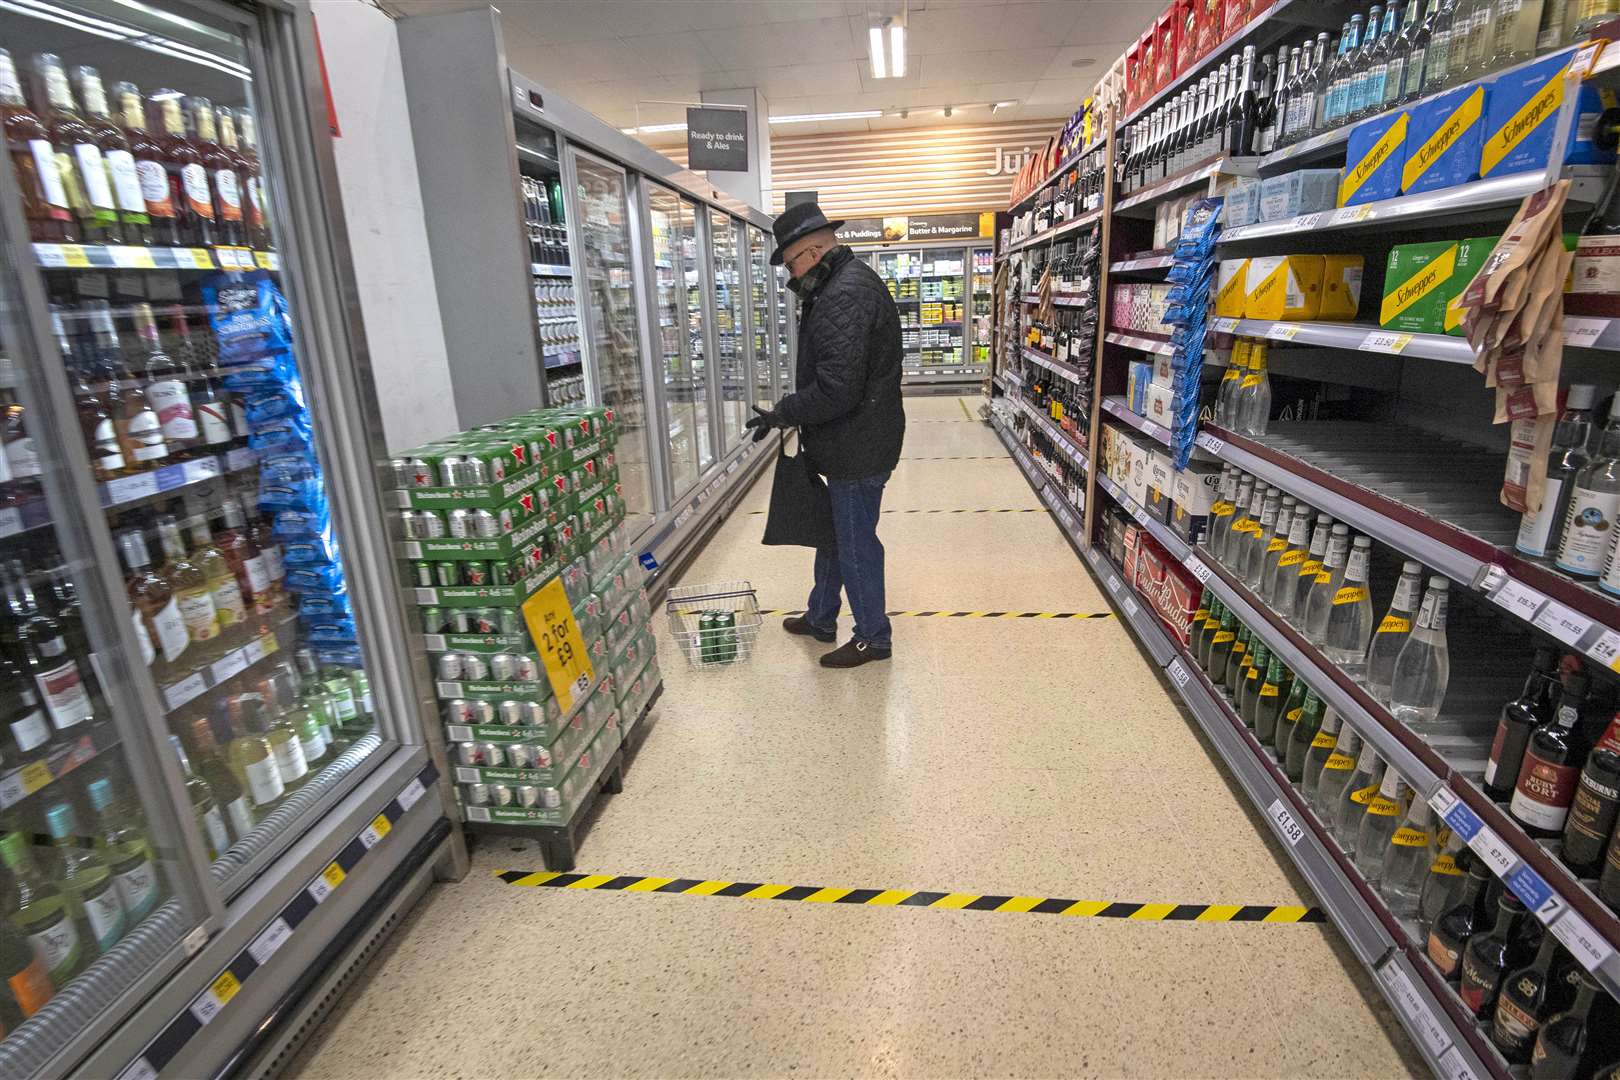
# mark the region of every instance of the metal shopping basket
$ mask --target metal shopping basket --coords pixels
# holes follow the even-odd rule
[[[697,668],[733,665],[745,661],[751,656],[762,622],[755,591],[747,580],[673,587],[666,596],[666,609],[671,635],[683,650],[690,665]]]

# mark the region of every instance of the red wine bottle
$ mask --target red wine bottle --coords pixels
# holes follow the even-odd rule
[[[1543,646],[1536,649],[1532,670],[1520,697],[1503,707],[1484,774],[1484,791],[1494,800],[1505,801],[1511,797],[1529,739],[1535,729],[1551,720],[1558,700],[1557,655],[1552,648]]]

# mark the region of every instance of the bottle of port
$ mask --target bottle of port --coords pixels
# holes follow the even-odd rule
[[[1557,653],[1549,646],[1539,646],[1535,653],[1531,671],[1520,697],[1503,707],[1484,773],[1484,790],[1487,795],[1499,802],[1511,798],[1531,734],[1553,718],[1560,695]]]
[[[1590,678],[1583,670],[1569,675],[1555,718],[1531,735],[1509,807],[1510,814],[1530,835],[1549,838],[1561,834],[1578,785],[1580,771],[1591,746],[1580,720],[1587,709]]]

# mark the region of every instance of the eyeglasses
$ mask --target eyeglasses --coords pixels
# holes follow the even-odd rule
[[[796,254],[785,259],[785,263],[788,270],[792,272],[797,264],[806,258],[812,256],[819,256],[825,249],[820,246],[811,246]]]

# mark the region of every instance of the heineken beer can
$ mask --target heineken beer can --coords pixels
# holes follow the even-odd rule
[[[439,482],[441,486],[448,487],[458,486],[463,483],[462,465],[464,460],[460,455],[450,454],[440,459],[438,470]]]
[[[437,584],[434,574],[434,563],[419,561],[412,564],[412,579],[416,587],[430,588]]]
[[[514,799],[512,788],[505,784],[496,783],[488,785],[491,804],[499,806],[508,806],[512,804]]]
[[[490,511],[486,509],[476,509],[471,512],[473,520],[471,535],[482,538],[497,538],[502,534],[499,519]]]
[[[420,624],[424,634],[442,634],[453,628],[446,616],[443,608],[433,605],[420,608]]]
[[[489,659],[489,667],[490,677],[497,681],[510,681],[515,678],[516,662],[516,657],[510,654],[494,654]]]
[[[527,655],[517,655],[513,657],[514,662],[513,679],[522,681],[538,682],[541,677],[539,661],[534,657]]]
[[[496,723],[496,711],[493,702],[471,698],[467,703],[468,710],[473,718],[471,722],[475,725],[490,725]]]
[[[438,562],[433,564],[435,584],[440,587],[454,587],[462,584],[457,569],[457,564],[453,562]]]
[[[456,538],[468,538],[474,536],[475,527],[471,511],[460,508],[449,510],[447,517],[447,527],[449,536]]]
[[[469,805],[480,806],[487,806],[491,800],[489,785],[485,783],[469,783],[464,786],[466,800]]]
[[[533,785],[520,785],[517,789],[517,802],[519,806],[526,808],[536,807],[541,801],[541,789]]]
[[[531,767],[532,758],[529,747],[524,744],[509,744],[505,749],[507,766],[516,769],[526,769]]]
[[[469,681],[480,681],[489,678],[489,665],[482,655],[474,653],[461,654],[460,663],[463,679]]]
[[[454,652],[446,652],[439,655],[436,664],[437,676],[439,680],[449,682],[459,681],[463,675],[462,654]]]
[[[452,564],[448,564],[459,568],[459,583],[471,587],[485,587],[491,584],[489,568],[489,564],[480,560],[471,561]]]
[[[476,723],[472,703],[464,699],[450,699],[442,702],[442,711],[446,723],[458,725],[472,725]]]

